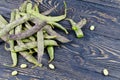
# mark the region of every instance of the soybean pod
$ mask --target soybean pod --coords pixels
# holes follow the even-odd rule
[[[22,42],[25,43],[32,41],[29,39],[23,39]]]
[[[45,47],[50,46],[59,46],[55,40],[44,40],[44,45]]]
[[[32,2],[29,2],[26,7],[26,11],[27,13],[31,12],[32,8]]]
[[[44,36],[45,39],[55,39],[57,37],[55,36]]]
[[[4,27],[4,28],[0,30],[0,37],[4,36],[6,34],[11,30],[17,26],[33,18],[29,15],[25,15],[25,16],[10,23],[2,27]],[[6,27],[7,27],[7,28],[6,29]]]
[[[37,43],[38,53],[37,51],[38,57],[38,62],[41,63],[44,52],[44,40],[43,33],[42,29],[38,31],[37,34]]]
[[[58,36],[52,36],[48,35],[45,31],[44,35],[44,39],[54,39]]]
[[[51,21],[54,22],[60,21],[66,18],[67,9],[66,4],[64,1],[65,11],[64,9],[65,13],[63,15],[54,17],[48,16],[43,15],[33,10],[30,10],[28,13],[34,16],[35,16],[41,20],[51,22]]]
[[[43,27],[46,25],[46,22],[44,21],[40,22],[39,24],[35,24],[35,26],[28,30],[23,32],[24,33],[21,33],[13,35],[9,35],[9,38],[13,40],[16,40],[23,39],[32,35],[37,32]]]
[[[63,43],[65,43],[70,42],[70,40],[66,38],[63,36],[62,36],[56,32],[50,27],[52,26],[46,25],[44,28],[49,35],[54,36],[55,34],[56,38],[54,38]]]
[[[36,41],[36,38],[34,36],[30,36],[29,38],[28,36],[27,42],[35,41]],[[27,22],[26,21],[25,26],[27,29],[33,28],[32,27],[29,22]],[[33,49],[36,51],[36,49],[34,47]],[[29,40],[30,41],[28,41],[28,40]]]
[[[75,33],[77,37],[78,38],[82,38],[84,35],[82,30],[80,29],[79,29],[75,31]]]
[[[18,53],[14,52],[14,44],[15,46],[14,40],[9,40],[10,49],[11,53],[11,56],[13,63],[11,67],[15,67],[16,66],[18,61],[17,58],[17,54]],[[16,12],[14,9],[11,13],[11,17],[10,22],[14,21],[15,20]],[[14,34],[14,29],[10,31],[9,34]]]
[[[24,1],[23,5],[22,3],[21,6],[20,5],[19,9],[21,12],[26,12],[27,5],[29,1],[27,0],[28,1]]]
[[[37,46],[37,42],[36,41],[32,41],[32,42],[25,43],[24,45],[18,45],[14,47],[16,53],[17,52],[22,51],[34,48],[38,47]],[[57,42],[53,40],[44,40],[44,47],[51,46],[58,46]]]
[[[15,34],[21,33],[22,29],[22,25],[18,25],[15,29]],[[16,19],[17,19],[21,18],[18,10],[16,10]],[[25,44],[21,41],[23,40],[16,40],[19,45],[23,45]]]
[[[39,13],[39,9],[37,4],[34,4],[33,10]]]
[[[0,17],[0,21],[1,27],[0,25],[0,30],[4,28],[4,26],[8,24],[8,23],[1,14]],[[5,36],[9,34],[7,33],[6,35],[1,37],[4,41],[7,41],[7,36]]]
[[[50,59],[49,62],[51,62],[54,58],[54,47],[52,46],[48,46],[47,49]]]
[[[17,52],[24,51],[29,49],[34,48],[37,46],[37,42],[30,42],[22,45],[20,44],[19,46],[15,46],[14,48],[16,53]]]
[[[26,22],[25,25],[25,26],[27,29],[31,29],[33,27],[28,23],[30,22]],[[34,38],[36,37],[31,36],[28,38],[33,41],[37,40]]]
[[[84,35],[81,29],[77,24],[78,23],[76,23],[71,19],[65,19],[67,20],[71,23],[72,27],[72,29],[75,33],[77,37],[78,38],[82,38]],[[79,25],[80,25],[80,24],[79,23]]]
[[[25,51],[23,52],[19,52],[26,60],[34,64],[35,64],[35,66],[43,67],[42,66],[42,64],[38,63],[39,62],[35,59],[37,58],[35,58],[29,53]]]
[[[48,23],[56,27],[57,28],[61,29],[62,30],[67,34],[68,34],[68,30],[67,32],[66,28],[59,24],[55,22],[50,22]]]

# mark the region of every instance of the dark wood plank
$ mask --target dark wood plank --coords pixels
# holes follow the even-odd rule
[[[69,80],[119,80],[120,78],[120,68],[119,70],[120,62],[120,48],[119,50],[120,44],[120,35],[119,37],[120,31],[120,5],[119,0],[75,0],[73,4],[73,0],[66,0],[66,1],[68,5],[68,17],[72,18],[73,19],[77,22],[82,18],[87,18],[88,22],[86,26],[82,28],[85,34],[85,37],[81,39],[77,39],[74,34],[70,29],[70,25],[66,22],[62,22],[62,24],[66,26],[69,30],[70,34],[68,36],[72,41],[72,42],[68,44],[62,45],[58,48],[56,48],[55,55],[55,60],[53,63],[55,64],[56,68],[55,70],[51,70],[47,68],[47,59],[46,55],[43,59],[44,64],[45,64],[43,68],[39,68],[31,69],[32,64],[29,63],[24,60],[23,57],[19,57],[19,65],[22,63],[27,63],[30,67],[26,69],[20,69],[19,66],[15,68],[9,68],[4,66],[3,64],[8,63],[6,64],[11,64],[11,62],[10,53],[4,50],[4,45],[1,41],[0,50],[1,51],[0,58],[0,79],[3,80],[3,79],[16,80],[16,77],[11,76],[10,74],[12,70],[17,70],[19,71],[19,75],[17,77],[18,78],[22,80]],[[11,10],[19,6],[24,0],[19,0],[18,2],[15,0],[1,0],[0,3],[0,14],[2,14],[7,18],[9,19],[9,14]],[[63,11],[63,7],[62,0],[52,0],[52,6],[49,3],[50,0],[45,0],[44,2],[43,11],[54,5],[58,3],[60,3],[61,6],[58,7],[56,11],[55,11],[50,15],[55,15],[62,14]],[[103,76],[101,72],[106,67],[109,71],[109,76]],[[89,29],[90,25],[95,25],[95,31],[90,31]],[[61,32],[62,36],[63,35],[65,34]]]
[[[98,1],[94,0],[82,0],[84,1],[93,3],[98,4],[102,4],[100,5],[106,6],[118,8],[120,8],[120,1],[118,0],[96,0]]]

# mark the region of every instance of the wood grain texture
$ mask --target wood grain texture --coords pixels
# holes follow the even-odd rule
[[[32,69],[30,68],[32,65],[24,60],[23,57],[19,56],[19,65],[22,63],[27,63],[30,67],[26,69],[20,69],[19,66],[15,68],[9,68],[2,65],[5,64],[11,64],[10,53],[4,50],[4,44],[1,40],[0,45],[0,75],[0,80],[16,80],[16,77],[12,77],[10,74],[12,70],[17,70],[19,71],[19,75],[17,77],[18,79],[23,80],[120,80],[120,47],[120,1],[118,0],[74,0],[74,4],[72,0],[66,0],[66,1],[68,5],[68,17],[74,19],[77,23],[81,18],[85,18],[89,21],[88,22],[82,29],[85,35],[85,37],[81,39],[79,39],[75,38],[75,33],[70,30],[70,26],[68,22],[65,21],[61,23],[69,30],[70,34],[68,36],[64,35],[67,37],[72,40],[72,42],[68,44],[62,45],[55,50],[55,59],[53,63],[54,65],[55,63],[56,68],[55,70],[51,70],[47,68],[47,65],[48,57],[44,56],[43,60],[44,66],[43,68],[38,68]],[[11,10],[19,6],[24,0],[19,0],[18,2],[15,0],[1,0],[0,3],[0,14],[2,14],[7,18],[9,19],[9,14]],[[60,6],[52,13],[49,15],[57,15],[62,14],[64,10],[62,0],[44,0],[41,11],[47,10],[48,9],[59,3]],[[106,67],[109,71],[109,76],[103,76],[101,72]],[[90,31],[89,28],[92,25],[96,26],[94,31]],[[58,31],[61,35],[65,34],[59,31]]]

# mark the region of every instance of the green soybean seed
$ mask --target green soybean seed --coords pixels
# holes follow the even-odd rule
[[[21,63],[20,68],[25,69],[23,68],[27,68],[27,64],[22,64]]]
[[[14,76],[16,76],[18,73],[18,71],[12,71],[11,75]]]
[[[103,74],[104,76],[108,76],[109,75],[109,71],[107,69],[103,69]]]
[[[37,43],[38,53],[37,51],[38,57],[38,62],[41,63],[44,52],[44,39],[42,30],[39,30],[37,33]]]
[[[90,27],[91,32],[92,31],[95,30],[95,26],[93,25],[91,26]]]
[[[53,70],[54,68],[55,70],[55,66],[53,64],[49,64],[49,68]]]

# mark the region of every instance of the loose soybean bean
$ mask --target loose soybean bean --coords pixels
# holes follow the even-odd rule
[[[103,74],[104,76],[108,76],[109,75],[109,71],[107,69],[103,69]]]
[[[50,69],[54,70],[55,68],[55,66],[54,65],[50,63],[49,66]]]
[[[12,71],[11,75],[14,76],[16,76],[18,73],[18,71]]]
[[[24,68],[22,69],[27,68],[27,64],[22,64],[21,63],[20,68]]]
[[[93,25],[91,25],[90,28],[91,31],[95,30],[95,26]]]

